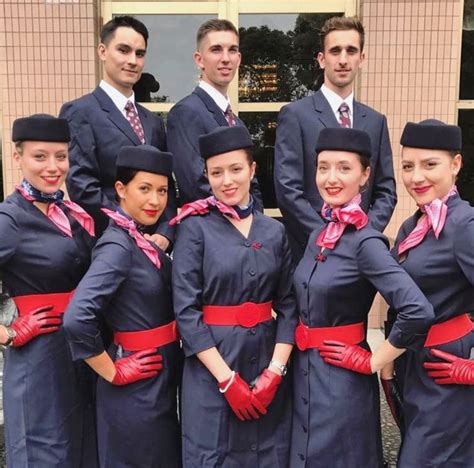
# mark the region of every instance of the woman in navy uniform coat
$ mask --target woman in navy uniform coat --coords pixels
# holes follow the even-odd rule
[[[111,222],[93,250],[91,266],[79,285],[66,313],[64,323],[74,359],[84,359],[100,376],[97,386],[97,418],[100,467],[128,467],[166,468],[181,467],[180,434],[177,413],[177,388],[182,361],[174,318],[171,285],[171,261],[165,253],[144,238],[142,229],[157,222],[166,206],[169,180],[172,170],[172,156],[148,145],[123,147],[118,154],[115,186],[119,201],[119,210],[102,209],[111,218]],[[106,352],[98,328],[101,315],[113,333],[113,342]]]
[[[345,128],[330,128],[321,130],[316,149],[317,157],[316,185],[324,201],[322,213],[327,222],[325,228],[312,233],[303,258],[295,271],[294,283],[301,322],[296,331],[296,343],[299,349],[294,358],[294,410],[290,467],[377,468],[383,466],[380,423],[378,381],[374,373],[401,354],[405,348],[417,345],[414,336],[427,330],[433,319],[433,309],[411,279],[390,255],[386,238],[370,226],[367,215],[360,207],[360,194],[370,174],[370,137],[363,131]],[[377,290],[400,314],[387,341],[372,355],[366,340],[367,317]]]
[[[414,280],[434,307],[435,321],[427,336],[421,338],[422,348],[408,351],[404,356],[404,401],[405,433],[399,457],[399,466],[403,468],[434,467],[472,467],[474,463],[474,387],[467,385],[474,381],[474,373],[468,360],[474,348],[474,335],[470,318],[466,312],[472,309],[474,294],[474,209],[460,198],[455,187],[456,177],[462,165],[461,149],[462,139],[460,128],[435,120],[427,120],[417,124],[408,122],[402,134],[402,174],[405,187],[420,209],[400,227],[394,249],[395,257]]]
[[[68,143],[70,136],[67,121],[47,115],[40,114],[14,121],[11,140],[15,142],[14,158],[22,171],[23,179],[13,194],[0,204],[0,263],[3,285],[16,304],[19,316],[9,327],[0,326],[0,343],[7,345],[3,384],[3,405],[5,417],[6,454],[8,467],[69,468],[97,466],[92,398],[92,375],[85,365],[73,363],[61,323],[63,314],[73,291],[89,266],[94,233],[93,220],[77,204],[63,200],[63,192],[59,190],[68,172]]]
[[[249,190],[255,167],[250,150],[252,141],[246,128],[237,126],[229,128],[222,127],[200,137],[200,151],[206,162],[207,173],[214,196],[185,205],[176,221],[182,220],[174,253],[173,288],[175,311],[186,357],[184,369],[182,395],[183,465],[187,467],[288,467],[291,419],[291,394],[285,374],[287,361],[293,346],[296,321],[295,305],[291,290],[290,252],[283,226],[255,210]],[[276,321],[272,316],[272,308],[276,313]]]

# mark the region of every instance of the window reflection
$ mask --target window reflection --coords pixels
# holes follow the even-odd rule
[[[460,99],[474,99],[474,61],[472,60],[474,52],[474,0],[465,0],[464,3],[463,29],[462,34],[461,69],[460,86]]]
[[[196,48],[196,34],[199,27],[202,23],[210,19],[216,18],[216,15],[163,15],[135,15],[135,17],[144,23],[149,31],[148,47],[144,72],[141,80],[135,85],[138,89],[137,93],[141,99],[136,98],[140,102],[176,102],[192,92],[198,81],[199,74],[192,58]]]
[[[458,125],[461,127],[463,136],[463,167],[460,172],[456,184],[459,190],[461,197],[468,201],[474,207],[474,123],[474,110],[460,110],[459,113]]]
[[[295,100],[307,95],[312,91],[316,91],[322,85],[322,71],[317,64],[316,57],[319,47],[319,30],[327,19],[334,16],[342,16],[341,13],[304,13],[300,14],[271,14],[267,15],[249,14],[243,14],[239,16],[240,28],[240,47],[242,54],[242,62],[239,72],[239,101],[244,102],[286,102]]]
[[[273,181],[274,159],[274,151],[278,113],[274,112],[242,112],[238,115],[245,123],[251,135],[255,146],[253,152],[254,158],[257,164],[257,175],[263,198],[264,208],[277,208]]]

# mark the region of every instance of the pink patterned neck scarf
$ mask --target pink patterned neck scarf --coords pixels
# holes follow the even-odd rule
[[[69,220],[64,212],[58,205],[62,204],[67,207],[71,215],[91,236],[95,236],[94,220],[84,209],[74,202],[62,199],[62,193],[55,201],[47,200],[48,205],[46,215],[63,233],[72,238],[72,232]],[[23,184],[16,186],[16,190],[27,200],[32,202],[37,201],[45,202],[44,200],[34,196],[35,190],[28,190],[27,188],[29,184]]]
[[[108,216],[120,227],[128,230],[128,234],[132,237],[137,245],[157,268],[160,270],[161,264],[157,250],[150,244],[138,230],[135,222],[134,221],[115,211],[110,210],[106,208],[101,208],[101,210]]]
[[[458,193],[455,184],[450,190],[446,196],[441,199],[438,198],[429,203],[419,207],[422,213],[423,213],[414,229],[409,234],[399,245],[398,250],[398,256],[421,243],[431,228],[432,229],[437,240],[445,224],[448,208],[446,203],[448,198]]]
[[[368,215],[360,208],[361,197],[358,193],[352,200],[344,206],[331,209],[325,202],[322,209],[323,218],[330,220],[328,224],[319,235],[316,241],[316,245],[333,250],[336,244],[343,234],[348,225],[354,225],[358,231],[368,224]]]
[[[169,222],[169,225],[174,225],[180,223],[182,219],[183,219],[189,216],[200,215],[205,214],[209,212],[209,206],[213,206],[217,208],[221,213],[230,217],[236,220],[241,219],[235,209],[217,200],[214,196],[207,197],[209,198],[197,200],[183,205],[179,214]]]

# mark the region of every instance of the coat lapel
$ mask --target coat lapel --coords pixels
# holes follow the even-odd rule
[[[145,144],[151,145],[153,128],[153,124],[151,120],[145,110],[141,105],[137,104],[136,105],[138,112],[139,117],[144,131],[145,139]]]
[[[140,145],[141,142],[133,130],[129,122],[117,107],[106,93],[98,85],[92,94],[94,95],[103,111],[106,113],[110,121],[132,141],[134,145]],[[141,114],[140,117],[141,120]]]
[[[366,108],[359,103],[355,101],[353,103],[353,128],[360,130],[365,130],[367,126],[367,120],[366,115],[367,117]]]
[[[321,91],[319,89],[313,96],[313,101],[315,110],[317,114],[318,118],[324,127],[334,128],[339,126],[339,123],[336,118],[328,102]]]
[[[212,113],[214,118],[219,125],[220,126],[228,126],[228,123],[221,109],[217,105],[210,95],[201,88],[200,87],[196,87],[193,92],[195,94],[201,99],[210,113]]]

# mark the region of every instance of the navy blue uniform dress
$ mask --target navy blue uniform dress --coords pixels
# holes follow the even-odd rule
[[[92,390],[92,374],[84,363],[73,363],[63,328],[55,332],[36,337],[20,348],[7,348],[3,384],[3,404],[5,420],[6,453],[8,466],[14,468],[34,467],[41,468],[95,467],[96,463],[95,433],[93,417]],[[11,297],[26,295],[69,292],[74,289],[88,268],[93,239],[73,218],[69,216],[73,237],[67,236],[31,202],[16,192],[0,204],[0,262],[3,284]]]
[[[310,327],[333,327],[363,322],[367,324],[367,317],[375,295],[378,290],[387,302],[399,310],[399,319],[393,327],[389,340],[395,346],[400,348],[412,345],[413,335],[428,330],[433,318],[433,310],[414,283],[393,258],[388,249],[388,242],[383,235],[369,226],[358,231],[352,226],[348,226],[333,250],[325,249],[323,253],[325,260],[316,260],[322,249],[315,242],[320,231],[315,230],[310,237],[305,253],[295,272],[294,283],[301,322]],[[303,467],[320,468],[377,468],[382,466],[382,454],[378,384],[376,375],[364,375],[336,367],[324,362],[316,349],[308,349],[304,352],[296,351],[293,358],[294,384],[294,410],[290,464],[291,468]],[[358,344],[367,349],[368,345],[365,340]]]
[[[236,370],[249,385],[268,366],[273,354],[275,343],[294,343],[294,332],[296,325],[296,311],[291,288],[290,253],[283,226],[276,221],[258,212],[254,212],[250,231],[247,239],[219,212],[211,208],[211,212],[205,215],[186,218],[179,227],[173,266],[173,291],[176,315],[186,357],[183,376],[182,397],[183,465],[187,467],[288,467],[291,421],[291,399],[289,381],[284,378],[266,415],[257,420],[239,421],[218,389],[217,381],[195,355],[200,352],[215,346],[231,369]],[[271,300],[278,319],[259,323],[254,327],[205,325],[202,318],[202,305],[236,305],[246,302],[264,303]]]
[[[422,362],[436,360],[430,353],[430,349],[422,347],[419,351],[409,350],[404,356],[405,373],[403,377],[404,393],[405,434],[398,463],[401,468],[417,468],[421,467],[440,468],[472,468],[474,464],[474,387],[465,385],[438,385],[427,374]],[[437,241],[431,229],[420,244],[406,252],[399,260],[434,307],[435,323],[443,322],[473,309],[474,303],[474,209],[456,195],[447,200],[448,212],[445,225]],[[474,348],[474,332],[462,338],[434,347],[468,360]],[[416,225],[420,211],[403,223],[393,252],[397,252],[399,242],[406,238]]]
[[[124,229],[111,222],[93,250],[91,266],[78,287],[65,315],[64,323],[74,359],[85,359],[101,354],[104,350],[98,329],[99,324],[98,317],[101,313],[112,331],[142,331],[168,324],[174,320],[171,287],[171,260],[159,250],[160,270],[153,264]],[[178,342],[159,347],[158,352],[163,358],[163,369],[154,377],[122,386],[116,386],[99,377],[97,385],[97,427],[100,465],[104,468],[136,467],[145,468],[172,468],[180,466],[180,435],[177,412],[177,387],[182,360]],[[130,354],[113,344],[107,350],[113,361]]]

